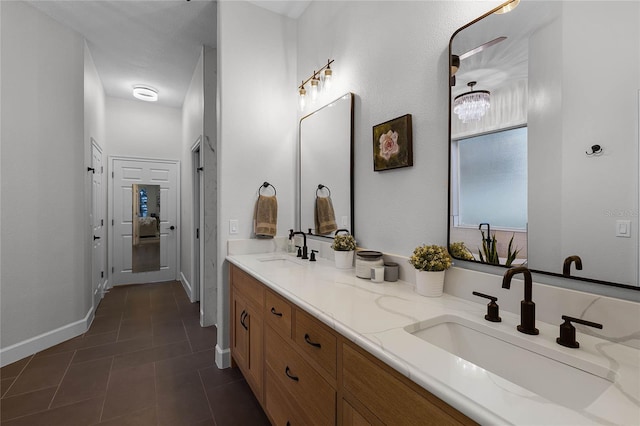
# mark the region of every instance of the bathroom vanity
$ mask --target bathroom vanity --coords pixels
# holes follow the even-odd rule
[[[232,323],[231,346],[232,356],[273,424],[501,424],[640,424],[640,350],[578,332],[579,350],[557,346],[558,325],[537,321],[540,336],[529,336],[518,333],[519,315],[501,310],[502,323],[485,322],[486,306],[446,294],[439,298],[426,298],[415,293],[413,285],[403,281],[378,284],[355,277],[354,270],[338,270],[325,258],[311,263],[280,252],[228,256]]]

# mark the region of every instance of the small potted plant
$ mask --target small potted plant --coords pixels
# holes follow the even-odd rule
[[[336,234],[331,247],[334,251],[334,255],[336,267],[342,269],[348,269],[353,266],[354,252],[356,248],[356,240],[352,235],[347,233],[348,234]]]
[[[451,266],[451,258],[446,248],[438,245],[424,245],[416,247],[409,261],[416,269],[416,290],[419,294],[430,297],[438,297],[442,295],[443,291],[445,271]]]

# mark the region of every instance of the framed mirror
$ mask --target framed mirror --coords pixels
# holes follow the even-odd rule
[[[522,1],[510,13],[496,14],[497,8],[455,32],[450,41],[450,202],[449,247],[456,258],[505,266],[521,263],[536,272],[581,280],[639,289],[638,208],[639,189],[638,144],[640,81],[640,3],[621,1]],[[469,251],[460,250],[463,244]]]
[[[347,229],[354,235],[353,170],[353,94],[348,93],[300,119],[299,130],[299,184],[297,226],[301,231],[322,237],[333,237],[336,229]]]
[[[161,197],[160,190],[160,185],[136,184],[132,184],[132,223],[133,227],[132,248],[132,273],[156,271],[160,271],[160,201]]]

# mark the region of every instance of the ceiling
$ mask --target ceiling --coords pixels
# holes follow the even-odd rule
[[[182,0],[100,0],[68,1],[47,0],[27,2],[59,22],[83,35],[87,42],[107,96],[132,99],[132,87],[137,84],[149,85],[159,91],[159,105],[181,108],[203,45],[216,47],[217,24],[216,19],[217,9],[215,0],[186,1]]]
[[[86,40],[107,96],[132,99],[132,87],[139,84],[150,86],[159,91],[158,105],[181,108],[203,45],[217,47],[217,9],[216,0],[51,0],[26,0],[33,6],[59,22],[81,34]],[[284,16],[297,19],[304,11],[312,0],[255,0],[250,3]]]

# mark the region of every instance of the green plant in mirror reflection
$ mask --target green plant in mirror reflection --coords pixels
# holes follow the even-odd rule
[[[496,265],[500,265],[500,261],[497,249],[497,239],[495,234],[488,240],[485,236],[484,231],[481,231],[482,239],[482,250],[478,251],[481,263],[486,263]],[[521,249],[513,246],[513,241],[515,234],[513,233],[508,245],[505,266],[511,266]]]

